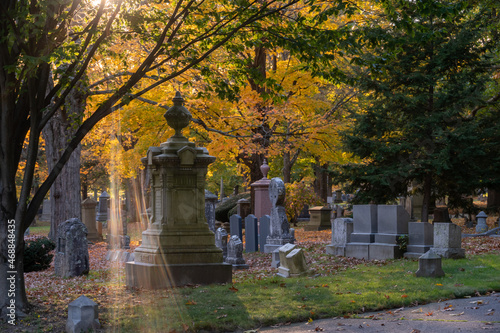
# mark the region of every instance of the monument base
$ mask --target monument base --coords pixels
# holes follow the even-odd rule
[[[359,259],[369,259],[369,249],[370,243],[347,243],[346,246],[346,257],[351,257]]]
[[[428,245],[412,245],[414,246],[408,245],[407,247],[407,251],[404,255],[405,258],[413,259],[417,259],[428,251],[432,248],[432,244]]]
[[[441,256],[442,258],[459,259],[465,258],[465,250],[461,248],[431,248],[434,254]]]
[[[326,246],[326,253],[329,254],[339,256],[345,256],[346,252],[346,247],[344,246],[336,246],[332,244],[330,244]]]
[[[373,243],[369,245],[369,260],[375,259],[380,260],[392,259],[403,258],[403,251],[399,247],[399,245],[389,244],[377,243]]]
[[[149,289],[157,289],[196,284],[203,285],[215,284],[232,283],[232,265],[223,263],[197,264],[184,264],[164,265],[135,262],[126,262],[126,283],[127,287],[133,287]]]

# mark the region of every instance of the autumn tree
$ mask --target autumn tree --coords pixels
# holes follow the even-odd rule
[[[418,184],[417,188],[423,195],[422,220],[426,222],[432,197],[448,195],[451,201],[458,202],[463,194],[467,194],[480,185],[482,172],[479,162],[491,144],[488,134],[496,125],[487,123],[477,110],[495,101],[488,102],[485,93],[495,67],[490,54],[499,41],[491,38],[489,27],[492,21],[497,19],[493,12],[492,2],[486,1],[475,2],[465,1],[444,2],[431,0],[409,1],[379,1],[384,13],[363,30],[360,38],[366,51],[354,59],[365,74],[353,79],[366,94],[366,109],[351,115],[355,126],[345,136],[345,147],[363,162],[344,166],[338,180],[351,182],[353,191],[359,189],[357,199],[366,202],[373,201],[383,203],[406,194],[410,184]]]
[[[96,5],[91,1],[19,0],[9,0],[0,2],[0,235],[0,304],[2,317],[13,320],[12,315],[7,308],[14,301],[16,318],[29,309],[24,283],[23,265],[24,233],[32,222],[41,203],[73,152],[88,132],[102,119],[139,96],[198,66],[212,53],[233,38],[246,33],[245,29],[264,18],[278,14],[299,1],[184,1],[180,0],[156,5],[133,0],[101,1]],[[110,56],[110,45],[140,39],[148,46],[139,54],[124,54],[123,66],[108,74],[103,82],[118,78],[102,102],[94,107],[77,127],[54,166],[35,194],[31,195],[41,133],[53,117],[60,112],[72,93],[89,73],[89,69],[103,64],[105,58]],[[27,137],[29,142],[22,176],[23,181],[20,191],[16,190],[15,182],[21,160],[22,145]],[[147,75],[155,75],[154,83],[140,89],[135,87]],[[4,282],[13,275],[15,292],[9,293],[10,284]]]

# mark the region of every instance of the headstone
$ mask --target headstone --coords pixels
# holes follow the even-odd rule
[[[304,231],[317,231],[330,229],[331,225],[330,222],[331,208],[328,206],[317,206],[309,209],[310,215],[310,220],[308,224],[304,227]]]
[[[42,206],[42,213],[40,217],[40,221],[51,221],[51,201],[48,199],[44,199]]]
[[[408,231],[408,240],[407,251],[404,255],[405,257],[410,258],[417,259],[432,248],[434,243],[434,228],[433,224],[425,222],[409,222]]]
[[[286,193],[285,185],[281,179],[276,177],[271,180],[269,187],[269,196],[272,204],[270,224],[270,231],[266,241],[265,249],[264,253],[271,253],[276,249],[288,243],[293,243],[294,239],[290,232],[290,228],[285,209],[283,205],[285,201]]]
[[[87,237],[87,229],[83,223],[77,218],[72,218],[62,223],[58,226],[55,262],[55,275],[62,277],[73,277],[88,274],[89,270],[89,258]]]
[[[452,258],[457,259],[465,257],[465,250],[461,248],[461,229],[459,226],[452,223],[441,223],[433,223],[434,229],[434,245],[432,251],[436,254],[444,258]]]
[[[247,253],[254,252],[258,251],[258,222],[256,217],[252,214],[249,214],[245,219],[245,249]]]
[[[230,217],[230,236],[235,235],[237,235],[241,240],[242,238],[242,219],[239,215],[235,214]]]
[[[488,216],[486,214],[484,211],[482,211],[477,215],[476,216],[476,222],[477,220],[476,231],[478,233],[483,233],[488,231],[488,225],[486,224],[486,220]]]
[[[375,241],[375,234],[377,231],[377,222],[378,210],[377,205],[369,204],[371,205],[354,205],[353,208],[353,233],[352,231],[350,242],[346,244],[346,256],[349,257],[369,259],[369,245]]]
[[[341,256],[346,256],[346,246],[350,241],[351,235],[353,231],[353,220],[350,218],[337,218],[331,222],[332,233],[331,240],[331,244],[326,246],[326,253]]]
[[[270,217],[269,215],[265,215],[260,218],[259,223],[259,242],[260,252],[264,252],[265,250],[265,246],[270,230]]]
[[[215,227],[215,208],[217,201],[218,197],[206,189],[205,192],[205,217],[210,230],[214,232],[215,232],[216,228]]]
[[[433,212],[434,217],[433,219],[433,223],[438,222],[451,222],[451,221],[447,207],[438,207],[434,209],[434,214]]]
[[[307,275],[308,271],[304,253],[302,249],[296,248],[285,255],[280,250],[280,265],[278,269],[278,275],[286,278],[291,277],[296,277],[300,276]]]
[[[253,197],[253,211],[255,216],[259,219],[265,215],[271,215],[272,204],[269,198],[269,185],[271,180],[267,178],[267,174],[269,170],[269,166],[267,164],[267,160],[264,160],[263,164],[260,169],[263,175],[263,178],[255,182],[250,185],[253,192],[252,199]]]
[[[232,265],[232,268],[236,270],[239,269],[248,269],[249,267],[245,262],[243,255],[243,244],[240,238],[236,235],[232,235],[229,239],[227,246],[227,255],[226,262]]]
[[[99,329],[101,326],[98,319],[98,304],[94,302],[86,296],[82,295],[74,301],[69,304],[68,309],[68,319],[66,325],[66,333],[75,333],[86,332],[92,330]]]
[[[223,260],[225,263],[227,256],[227,250],[228,234],[226,230],[221,227],[216,230],[215,235],[215,245],[220,249],[223,251]]]
[[[96,222],[97,224],[96,217],[96,210],[97,202],[90,198],[88,198],[81,202],[82,216],[82,220],[86,227],[88,231],[87,240],[93,242],[98,242],[102,241],[102,226],[101,229],[101,236],[98,232]]]
[[[378,205],[377,222],[377,232],[375,235],[375,242],[369,245],[369,259],[376,259],[380,260],[401,258],[404,254],[403,250],[399,243],[399,238],[408,235],[408,224],[410,219],[410,215],[406,211],[403,206],[397,205]]]
[[[336,190],[335,193],[334,203],[340,203],[344,202],[342,200],[342,191],[340,190]]]
[[[108,220],[108,211],[110,196],[106,191],[103,191],[99,197],[99,202],[97,207],[97,213],[96,217],[97,221],[101,221],[104,222]]]
[[[126,286],[153,289],[196,284],[202,285],[232,282],[232,266],[224,263],[222,250],[215,246],[214,233],[209,229],[205,216],[205,194],[207,166],[215,161],[215,157],[209,155],[206,148],[197,146],[182,135],[182,129],[188,125],[191,119],[191,114],[183,105],[183,99],[178,91],[173,99],[174,104],[164,115],[169,126],[175,130],[175,134],[158,147],[150,147],[146,157],[141,160],[150,174],[152,219],[147,230],[142,233],[142,244],[135,249],[133,262],[126,262]]]
[[[442,260],[440,256],[436,254],[431,250],[419,257],[419,267],[416,273],[416,277],[441,277],[445,275],[444,271],[442,269]]]
[[[272,261],[271,265],[273,268],[277,268],[280,266],[281,262],[281,258],[286,256],[286,255],[298,247],[294,244],[290,243],[288,243],[276,249],[272,252]]]
[[[242,220],[245,220],[247,216],[251,214],[251,204],[249,200],[243,198],[237,201],[237,215],[241,216]],[[245,223],[245,227],[246,229],[246,225]]]

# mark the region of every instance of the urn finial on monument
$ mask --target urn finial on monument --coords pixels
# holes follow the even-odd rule
[[[260,168],[261,171],[263,175],[263,179],[267,179],[267,175],[270,169],[269,165],[267,163],[267,159],[264,159],[263,163]]]
[[[188,140],[182,134],[182,129],[188,126],[190,121],[192,117],[190,112],[183,106],[184,100],[181,95],[179,91],[177,91],[174,98],[172,100],[174,105],[168,109],[164,115],[168,125],[175,130],[175,134],[170,138],[174,141],[183,140]]]

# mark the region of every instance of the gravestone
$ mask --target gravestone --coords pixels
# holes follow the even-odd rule
[[[369,259],[369,245],[375,241],[375,234],[377,231],[377,225],[378,209],[377,205],[371,204],[369,205],[354,205],[353,208],[353,233],[352,231],[350,242],[346,244],[346,256],[349,257]]]
[[[278,269],[278,275],[285,278],[303,276],[308,274],[308,271],[305,257],[303,249],[295,248],[288,253],[280,251],[280,265]]]
[[[227,246],[227,255],[226,262],[232,265],[233,270],[244,269],[248,269],[249,267],[245,262],[243,255],[243,244],[240,238],[236,235],[232,235],[229,239]]]
[[[252,213],[245,218],[245,249],[247,253],[254,252],[258,251],[258,220]]]
[[[86,237],[88,232],[84,224],[77,218],[73,218],[61,223],[58,227],[56,249],[56,254],[54,263],[55,271],[55,275],[66,278],[88,274],[89,270],[89,263],[88,242]]]
[[[408,224],[410,219],[410,215],[406,211],[402,205],[378,205],[377,210],[377,233],[375,234],[374,243],[370,244],[369,249],[369,259],[376,259],[380,260],[401,258],[404,254],[403,249],[399,246],[400,238],[408,235]]]
[[[340,190],[336,190],[334,196],[334,203],[341,203],[343,202],[342,197],[342,191]]]
[[[227,231],[224,228],[220,227],[216,230],[215,235],[215,244],[218,248],[222,250],[223,254],[223,260],[225,263],[227,256],[227,249],[228,235]]]
[[[445,275],[444,271],[442,269],[442,260],[440,256],[436,254],[431,250],[419,257],[419,267],[416,273],[416,277],[441,277]]]
[[[237,201],[237,215],[241,216],[242,220],[246,221],[246,217],[251,214],[251,205],[250,201],[244,198],[241,199]],[[245,223],[245,227],[246,229],[246,225]]]
[[[215,246],[214,233],[209,229],[205,215],[205,191],[207,166],[215,161],[215,157],[209,155],[206,148],[197,146],[182,135],[182,129],[188,125],[191,119],[191,114],[183,105],[183,99],[178,91],[173,99],[174,104],[164,115],[169,126],[175,130],[175,134],[158,147],[150,147],[146,157],[141,160],[150,174],[152,213],[152,218],[147,230],[142,233],[142,244],[134,251],[135,261],[126,263],[126,286],[131,287],[139,287],[154,289],[193,284],[204,285],[218,283],[232,283],[232,265],[224,264],[222,250]]]
[[[272,206],[270,220],[270,231],[266,241],[265,249],[264,253],[270,253],[282,246],[288,243],[293,243],[294,239],[290,232],[290,228],[285,209],[283,205],[285,201],[286,193],[285,185],[280,178],[276,177],[271,180],[269,187],[269,195]]]
[[[106,191],[103,191],[99,197],[99,201],[97,211],[96,219],[97,221],[106,222],[108,219],[108,211],[110,196]]]
[[[98,232],[96,222],[97,224],[96,217],[96,210],[97,202],[90,198],[88,198],[81,202],[82,216],[82,220],[86,227],[88,232],[87,240],[93,242],[98,242],[102,241],[102,226],[101,229],[101,236]]]
[[[336,218],[340,218],[344,216],[344,209],[341,205],[337,205],[336,208]]]
[[[86,332],[92,330],[98,329],[101,327],[100,323],[98,319],[98,304],[93,301],[86,296],[82,295],[68,305],[68,317],[66,325],[66,333],[75,333]]]
[[[266,177],[270,169],[267,163],[267,160],[264,159],[264,161],[260,169],[263,175],[263,178],[251,184],[252,195],[253,201],[253,211],[255,216],[259,219],[263,216],[271,214],[272,205],[269,196],[269,185],[271,180]]]
[[[432,250],[435,254],[440,256],[444,258],[448,258],[459,259],[465,257],[465,250],[461,248],[461,229],[459,226],[452,223],[438,223],[433,223],[434,229],[434,244]]]
[[[40,217],[40,221],[51,221],[51,201],[48,199],[44,199],[42,206],[42,213]]]
[[[451,222],[451,221],[447,207],[439,207],[435,208],[433,213],[434,217],[433,219],[433,223],[438,222]]]
[[[308,224],[304,227],[304,231],[317,231],[330,229],[331,225],[330,222],[331,208],[328,206],[317,206],[309,209],[310,216],[310,220]]]
[[[486,224],[486,220],[488,216],[486,214],[484,211],[482,211],[477,215],[476,216],[476,222],[477,220],[476,231],[478,233],[483,233],[488,231],[488,225]]]
[[[434,228],[433,224],[425,222],[409,222],[408,229],[408,240],[407,251],[404,255],[405,257],[414,259],[418,258],[428,251],[433,247],[434,241]]]
[[[271,266],[274,268],[278,268],[280,265],[281,257],[286,255],[298,247],[295,244],[289,243],[275,249],[272,253],[272,261]]]
[[[243,238],[242,233],[242,219],[239,215],[235,214],[230,217],[230,236],[235,235],[236,235],[241,239]]]
[[[205,215],[209,229],[213,232],[215,232],[216,228],[215,227],[215,208],[217,201],[218,197],[206,189],[205,192]]]
[[[346,256],[346,246],[350,241],[353,230],[353,220],[350,218],[337,218],[331,222],[332,233],[331,240],[331,244],[326,246],[326,253],[341,256]]]
[[[270,217],[269,215],[265,215],[260,218],[259,225],[259,242],[260,252],[264,252],[265,250],[265,246],[270,230]]]

